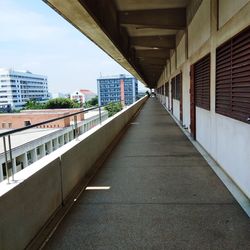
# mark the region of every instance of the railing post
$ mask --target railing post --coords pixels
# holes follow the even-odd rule
[[[78,137],[77,126],[77,117],[75,114],[74,119],[74,128],[75,126],[74,132],[75,130],[74,134],[74,138],[77,138]]]
[[[99,108],[99,123],[101,126],[102,121],[101,114],[101,106],[97,107]]]
[[[9,180],[9,175],[8,162],[7,151],[6,147],[6,143],[5,136],[3,136],[3,142],[4,148],[5,162],[6,175],[7,179],[7,183],[9,184],[10,183]]]
[[[12,181],[14,181],[14,174],[13,161],[12,152],[11,143],[11,139],[9,134],[8,137],[9,149],[10,159],[12,174]]]

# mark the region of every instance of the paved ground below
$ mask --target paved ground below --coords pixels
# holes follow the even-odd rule
[[[127,132],[90,184],[92,189],[85,191],[76,204],[70,211],[46,246],[46,249],[101,249],[105,250],[122,249],[153,249],[157,250],[166,249],[250,249],[250,220],[229,192],[160,104],[155,98],[151,98],[147,102],[137,118],[131,123]]]

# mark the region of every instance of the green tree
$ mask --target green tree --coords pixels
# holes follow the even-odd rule
[[[109,103],[104,109],[108,111],[108,116],[110,117],[112,116],[118,112],[122,110],[122,104],[120,103]]]
[[[45,109],[49,109],[72,108],[80,108],[81,106],[81,104],[74,100],[72,100],[68,98],[53,98],[55,99],[51,99],[45,103],[44,107]]]
[[[38,103],[35,99],[31,99],[27,101],[25,105],[24,109],[42,109],[44,108],[44,104]]]
[[[84,103],[84,107],[87,108],[94,107],[92,106],[97,106],[98,104],[98,97],[97,96]]]

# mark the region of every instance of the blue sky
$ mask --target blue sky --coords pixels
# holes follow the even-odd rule
[[[96,79],[101,75],[115,75],[128,72],[124,69],[111,58],[48,6],[40,0],[0,0],[0,28],[1,32],[0,41],[0,67],[28,70],[34,73],[48,75],[49,91],[53,93],[62,92],[67,93],[82,88],[90,89],[96,92]],[[143,88],[141,83],[139,88]]]

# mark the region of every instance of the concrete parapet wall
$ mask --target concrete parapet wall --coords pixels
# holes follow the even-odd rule
[[[61,188],[60,165],[60,160],[58,158],[53,160],[38,168],[38,162],[32,167],[32,175],[29,174],[28,168],[20,172],[18,176],[18,182],[15,184],[7,184],[5,183],[0,185],[1,191],[4,189],[3,185],[8,185],[11,189],[6,191],[0,198],[0,249],[12,250],[23,249],[32,239],[51,216],[61,205]],[[39,161],[41,165],[43,163]]]
[[[59,149],[16,174],[15,178],[16,182],[9,184],[4,180],[0,185],[0,249],[16,250],[25,248],[40,231],[62,205],[72,191],[83,179],[94,164],[100,158],[107,148],[119,134],[148,98],[144,97],[132,105],[107,120],[100,126],[94,128],[78,138],[70,142]]]

